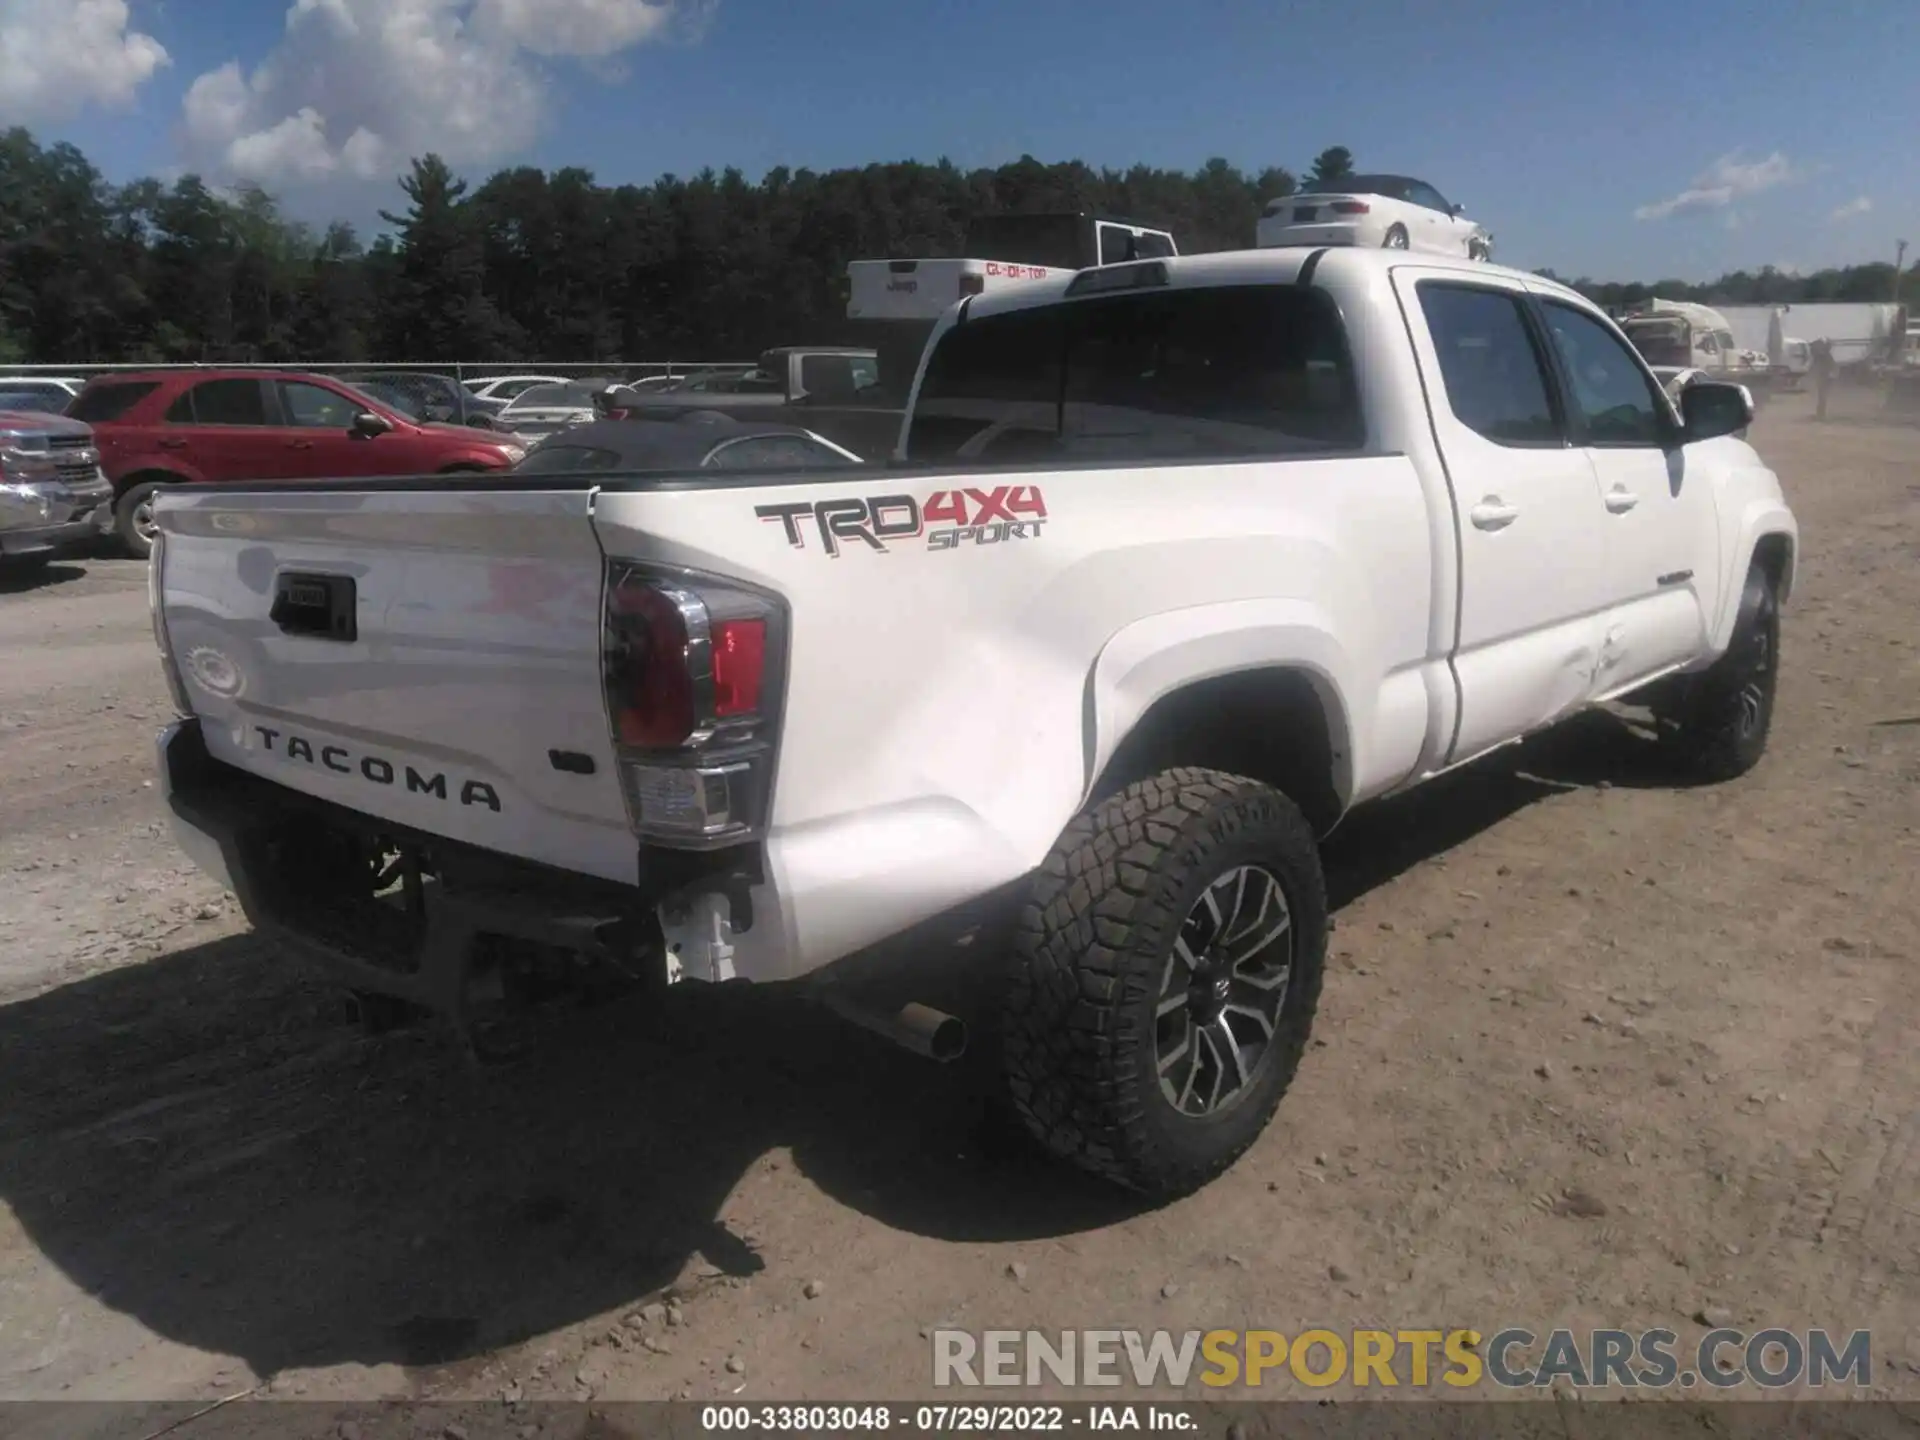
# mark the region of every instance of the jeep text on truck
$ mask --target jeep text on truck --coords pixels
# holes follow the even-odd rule
[[[1234,1161],[1268,1122],[1302,1054],[1321,982],[1328,906],[1316,842],[1346,814],[1615,696],[1645,698],[1671,756],[1705,777],[1736,777],[1760,759],[1773,713],[1779,609],[1793,584],[1797,530],[1774,475],[1740,439],[1752,402],[1737,385],[1692,386],[1678,414],[1614,324],[1567,288],[1480,262],[1343,248],[1240,252],[1109,267],[974,300],[943,319],[917,381],[898,470],[799,473],[574,474],[175,490],[156,505],[155,626],[180,719],[160,740],[160,768],[183,846],[238,893],[253,924],[369,992],[460,1010],[487,976],[585,958],[687,981],[810,981],[868,1023],[928,1053],[953,1054],[965,1020],[925,1003],[930,949],[889,943],[996,895],[1019,902],[1006,942],[966,947],[997,967],[999,1064],[1012,1105],[1052,1151],[1114,1181],[1156,1194],[1190,1190]],[[896,951],[887,1010],[867,961]]]

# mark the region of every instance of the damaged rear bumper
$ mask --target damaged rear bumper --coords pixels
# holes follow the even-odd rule
[[[731,870],[726,857],[690,857],[684,870],[649,890],[574,874],[397,827],[239,771],[210,757],[195,718],[171,724],[158,738],[159,772],[173,833],[183,851],[236,896],[253,928],[354,990],[391,996],[443,1013],[465,1011],[471,977],[507,946],[542,963],[582,962],[613,969],[642,983],[742,978],[732,960],[752,927],[745,900],[751,877]],[[381,894],[373,876],[383,854],[394,878]]]

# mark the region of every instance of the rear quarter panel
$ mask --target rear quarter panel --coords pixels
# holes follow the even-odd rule
[[[1086,795],[1095,766],[1156,695],[1186,679],[1284,661],[1310,663],[1342,698],[1351,783],[1377,792],[1416,767],[1426,735],[1422,663],[1428,657],[1430,540],[1422,481],[1404,456],[978,474],[894,472],[757,488],[602,493],[595,522],[607,554],[744,580],[781,595],[791,610],[791,655],[768,849],[782,916],[794,954],[844,954],[1025,874],[1042,860]],[[1029,537],[945,546],[924,513],[936,495],[962,494],[971,513],[1010,500],[1013,486],[1035,486],[1046,517]],[[791,535],[775,507],[887,498],[903,533],[874,545],[844,538],[825,548],[816,516],[798,515]]]

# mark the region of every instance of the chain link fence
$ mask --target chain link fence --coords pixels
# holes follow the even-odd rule
[[[653,377],[672,378],[707,369],[751,369],[755,360],[665,360],[658,361],[542,362],[387,362],[381,361],[274,363],[220,361],[198,362],[90,364],[0,364],[0,385],[9,377],[91,378],[98,375],[136,371],[175,371],[244,369],[343,376],[376,372],[412,372],[448,376],[463,383],[513,376],[551,376],[561,380],[603,379],[618,384]]]

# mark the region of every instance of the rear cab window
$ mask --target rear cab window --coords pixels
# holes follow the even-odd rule
[[[909,425],[905,458],[914,463],[1038,464],[1059,461],[1203,460],[1306,456],[1364,448],[1366,429],[1346,334],[1333,300],[1322,291],[1274,285],[1157,288],[1091,297],[971,319],[946,331],[930,359]]]
[[[75,400],[67,412],[70,418],[90,423],[112,422],[118,420],[158,387],[158,382],[150,381],[102,382],[87,386]]]

